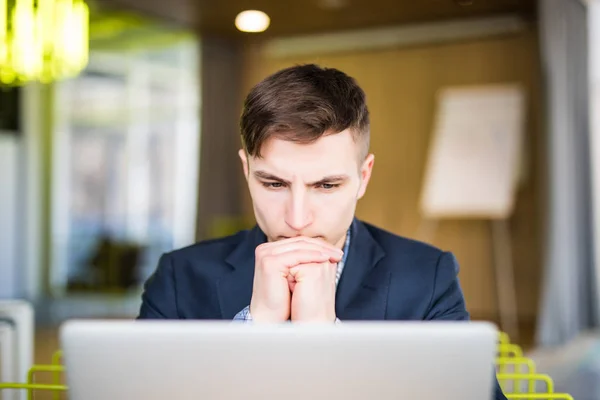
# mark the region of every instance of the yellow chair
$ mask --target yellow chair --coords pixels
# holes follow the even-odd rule
[[[62,351],[59,350],[52,355],[52,363],[49,365],[33,365],[29,370],[28,375],[28,379],[26,383],[0,383],[0,391],[7,389],[18,389],[27,390],[29,400],[33,400],[33,393],[38,390],[43,391],[53,391],[53,398],[56,400],[60,399],[60,393],[68,390],[67,386],[60,383],[62,375],[65,371],[64,367],[61,363],[62,355]],[[39,372],[49,372],[53,373],[53,384],[39,384],[35,383],[35,375]]]
[[[510,342],[510,339],[507,334],[501,332],[499,336],[498,351],[496,362],[497,378],[504,393],[509,400],[574,400],[571,395],[564,393],[554,393],[554,383],[551,377],[545,374],[536,373],[536,366],[533,360],[523,356],[523,351],[521,347]],[[540,383],[541,383],[543,388],[539,389]]]

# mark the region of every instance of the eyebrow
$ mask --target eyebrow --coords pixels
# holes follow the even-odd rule
[[[286,180],[269,173],[264,171],[258,170],[253,173],[254,176],[259,179],[275,181],[284,183],[289,184],[290,182]]]
[[[259,170],[254,172],[253,174],[256,178],[264,180],[270,180],[279,182],[287,184],[290,184],[290,182],[282,178],[276,176],[268,172]],[[309,186],[321,184],[325,183],[336,182],[344,181],[348,179],[348,175],[342,174],[338,175],[332,175],[326,176],[317,181],[308,184]]]

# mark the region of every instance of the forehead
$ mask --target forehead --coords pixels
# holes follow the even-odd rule
[[[323,174],[339,173],[357,168],[357,160],[358,148],[349,129],[342,132],[323,136],[313,143],[307,144],[302,144],[273,137],[268,139],[261,148],[261,158],[253,158],[253,163],[264,167],[273,168],[280,171],[290,171]]]

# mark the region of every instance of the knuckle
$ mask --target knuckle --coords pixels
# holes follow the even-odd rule
[[[263,268],[269,266],[273,264],[274,260],[274,256],[268,255],[263,257],[262,256],[262,261],[261,266],[262,264]]]
[[[262,255],[265,251],[265,244],[260,244],[262,245],[257,246],[255,250],[255,255],[258,256]]]

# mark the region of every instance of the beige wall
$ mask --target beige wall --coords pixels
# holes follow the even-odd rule
[[[346,54],[303,56],[297,58],[269,59],[261,56],[260,45],[248,46],[245,56],[243,84],[245,91],[268,74],[292,64],[311,62],[339,68],[356,78],[367,93],[372,119],[372,150],[376,157],[374,173],[367,195],[359,204],[357,216],[398,234],[412,237],[416,235],[420,220],[417,205],[434,114],[434,95],[439,88],[448,85],[512,82],[520,82],[528,89],[529,105],[526,141],[527,157],[527,181],[519,193],[516,213],[510,222],[514,252],[520,316],[530,320],[536,312],[540,280],[540,237],[538,204],[539,184],[539,155],[541,151],[539,118],[540,100],[538,80],[539,72],[535,29],[509,36],[447,44],[411,47]],[[440,224],[433,244],[455,253],[461,265],[461,278],[468,306],[474,318],[497,318],[489,224],[479,221],[447,221]],[[252,213],[246,194],[246,213]]]

